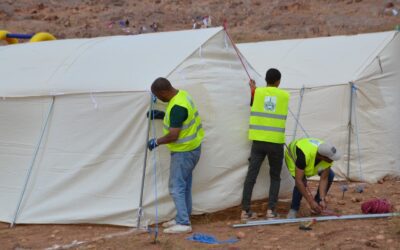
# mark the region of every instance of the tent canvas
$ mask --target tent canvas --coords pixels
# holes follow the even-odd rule
[[[150,86],[154,79],[161,76],[168,77],[174,86],[188,91],[193,97],[201,116],[205,133],[201,159],[194,172],[193,187],[193,210],[195,214],[215,211],[240,204],[243,182],[247,171],[250,143],[247,139],[250,95],[247,76],[231,43],[222,28],[159,33],[130,36],[123,36],[62,40],[0,47],[0,70],[2,75],[0,91],[0,221],[22,223],[93,223],[135,226],[139,201],[143,160],[145,152],[147,118],[145,114],[150,104]],[[151,222],[155,219],[155,190],[158,194],[159,221],[170,219],[174,216],[174,205],[168,193],[169,153],[165,147],[159,147],[155,154],[149,154],[144,189],[144,217]],[[269,179],[265,163],[255,187],[253,199],[266,198]],[[281,193],[289,192],[293,184],[288,172],[283,169]],[[155,123],[155,134],[161,135],[162,125],[159,121]],[[164,109],[166,105],[157,101],[156,108]],[[157,168],[156,175],[154,169],[154,162]],[[157,176],[157,186],[153,180]]]
[[[282,73],[282,87],[292,92],[291,109],[310,136],[326,139],[337,145],[342,152],[344,157],[335,165],[335,172],[341,176],[360,181],[375,182],[386,176],[395,177],[400,177],[400,157],[398,153],[400,133],[398,129],[400,122],[400,39],[398,31],[385,32],[347,36],[324,37],[318,38],[258,42],[239,44],[238,47],[251,66],[261,75],[265,75],[265,70],[271,67],[277,67]],[[295,120],[292,115],[288,120],[287,140],[305,135],[300,126],[296,126]]]

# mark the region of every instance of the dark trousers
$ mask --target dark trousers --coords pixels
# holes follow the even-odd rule
[[[278,200],[279,191],[280,187],[280,175],[282,167],[283,159],[283,153],[284,151],[283,144],[279,144],[259,141],[253,141],[250,158],[250,162],[244,185],[243,191],[242,202],[242,210],[248,211],[250,208],[251,199],[254,186],[261,166],[261,165],[267,155],[270,167],[269,173],[271,181],[270,183],[269,196],[269,201],[268,208],[274,210]]]
[[[302,197],[303,197],[301,193],[297,188],[296,185],[293,190],[292,198],[291,209],[298,211],[300,207]],[[334,172],[330,169],[329,168],[328,184],[326,192],[327,193],[330,188],[335,176]],[[318,187],[317,193],[314,198],[314,200],[318,203],[321,201],[319,192],[319,188]],[[303,184],[307,187],[307,180],[305,177],[303,180]],[[321,173],[318,174],[321,175]]]

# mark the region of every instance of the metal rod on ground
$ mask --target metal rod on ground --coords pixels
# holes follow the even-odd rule
[[[49,119],[51,115],[53,109],[55,98],[53,95],[50,105],[44,125],[42,129],[37,143],[34,152],[25,180],[23,188],[14,214],[13,220],[10,226],[10,227],[14,227],[18,214],[20,210],[20,207],[22,203],[26,190],[32,171],[38,152],[44,135],[48,124]]]
[[[303,86],[300,91],[300,95],[298,107],[297,116],[294,129],[292,139],[292,141],[294,141],[296,137],[298,122],[300,118],[300,115],[303,98],[304,92],[304,86]]]
[[[148,114],[149,115],[148,120],[146,137],[145,146],[145,151],[143,167],[142,178],[141,185],[140,198],[138,211],[137,224],[137,229],[140,229],[141,218],[142,216],[143,210],[142,212],[143,199],[144,185],[146,170],[147,161],[147,157],[148,149],[147,144],[149,140],[149,136],[151,121],[151,111],[153,108],[153,97],[151,93],[150,95],[150,104]]]
[[[350,163],[351,145],[351,141],[352,125],[352,121],[353,103],[353,88],[354,83],[350,82],[350,106],[349,115],[348,130],[348,141],[347,158],[348,156],[347,163],[347,179],[350,179]]]
[[[247,227],[265,225],[287,224],[294,223],[313,221],[313,220],[318,221],[344,220],[357,219],[363,219],[384,218],[398,216],[400,216],[400,213],[386,213],[382,214],[363,214],[351,215],[333,216],[311,217],[306,218],[284,219],[264,220],[254,221],[250,221],[245,224],[237,224],[233,225],[234,228]]]

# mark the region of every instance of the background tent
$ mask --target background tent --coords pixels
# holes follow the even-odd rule
[[[189,91],[197,104],[206,134],[200,162],[194,171],[193,198],[194,213],[212,212],[240,204],[243,183],[247,170],[250,147],[247,135],[250,95],[247,76],[224,30],[220,28],[149,34],[141,35],[62,40],[0,47],[0,71],[2,75],[0,89],[0,220],[6,222],[27,223],[99,223],[134,226],[138,207],[147,127],[146,113],[150,103],[150,86],[154,79],[161,76],[168,77],[176,87]],[[144,216],[153,222],[155,211],[155,191],[157,191],[160,221],[174,217],[174,205],[168,193],[169,153],[165,147],[159,147],[156,154],[149,154],[144,193]],[[253,199],[266,197],[268,178],[265,165],[256,185]],[[282,172],[281,194],[290,191],[293,184],[287,172]],[[161,135],[161,122],[157,121],[151,134]],[[157,108],[164,109],[163,103],[157,102]],[[158,170],[154,177],[154,161]],[[157,186],[153,180],[157,176]]]
[[[333,142],[344,154],[342,160],[335,165],[336,172],[342,176],[355,180],[375,182],[386,176],[400,176],[400,156],[399,152],[400,144],[400,108],[400,37],[398,31],[387,32],[358,35],[276,41],[238,44],[240,51],[259,74],[264,75],[267,68],[275,67],[282,71],[282,87],[288,89],[292,92],[291,109],[299,119],[304,128],[310,136],[323,138]],[[292,139],[297,131],[302,131],[291,115],[289,123],[288,138]],[[299,132],[296,137],[305,136],[305,132]]]

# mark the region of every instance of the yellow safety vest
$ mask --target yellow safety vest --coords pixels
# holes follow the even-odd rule
[[[196,108],[190,95],[186,91],[180,90],[171,100],[170,100],[166,109],[166,113],[164,119],[164,126],[163,131],[165,135],[169,133],[170,123],[170,114],[171,110],[174,105],[178,105],[183,107],[187,109],[188,113],[188,117],[184,122],[182,127],[177,141],[167,144],[167,147],[173,152],[184,152],[193,150],[197,148],[201,143],[204,136],[204,132],[199,114],[197,108]]]
[[[297,160],[296,149],[297,146],[305,155],[306,166],[304,172],[306,177],[314,176],[318,174],[318,171],[331,167],[332,164],[322,160],[315,166],[315,161],[318,150],[318,146],[325,142],[321,140],[316,138],[304,138],[293,141],[288,145],[289,151],[286,148],[285,153],[285,161],[290,173],[294,178],[295,172],[296,167],[295,162]]]
[[[273,87],[258,87],[255,91],[253,103],[251,110],[249,125],[249,139],[251,140],[262,141],[281,144],[285,143],[285,129],[290,95],[287,91]]]

